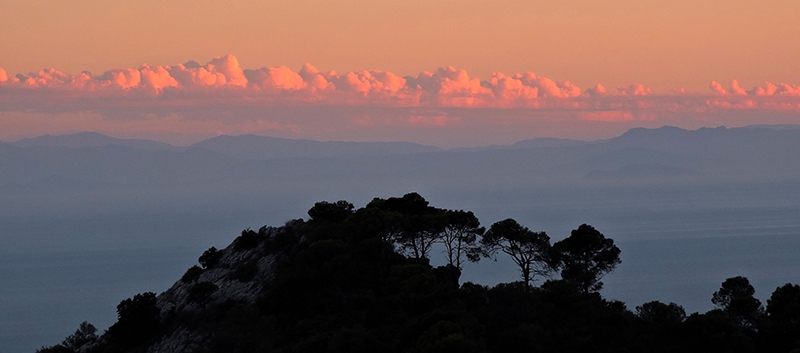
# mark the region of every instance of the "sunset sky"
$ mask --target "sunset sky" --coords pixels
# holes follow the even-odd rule
[[[610,137],[635,126],[675,125],[687,128],[800,122],[800,2],[795,0],[755,1],[729,0],[685,1],[609,0],[605,1],[439,0],[416,1],[356,0],[219,1],[215,0],[0,1],[0,140],[11,141],[24,137],[92,130],[118,137],[152,138],[182,145],[219,134],[253,134],[323,140],[405,140],[448,147],[511,143],[522,139],[546,136],[591,139]]]

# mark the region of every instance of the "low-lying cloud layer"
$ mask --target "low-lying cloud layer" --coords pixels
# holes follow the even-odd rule
[[[581,89],[567,81],[557,81],[528,72],[511,76],[496,73],[487,81],[472,77],[464,70],[448,67],[404,77],[385,71],[355,71],[339,74],[333,71],[321,72],[309,63],[296,72],[284,66],[255,69],[242,69],[234,55],[215,58],[203,66],[193,61],[173,66],[151,66],[144,64],[137,69],[125,68],[111,70],[95,76],[87,72],[75,76],[65,74],[52,68],[25,75],[10,76],[0,70],[0,84],[8,90],[28,90],[54,92],[67,92],[83,97],[183,97],[206,94],[245,97],[263,102],[350,105],[364,105],[476,107],[531,107],[537,105],[537,98],[565,98],[582,96]]]
[[[340,74],[333,71],[321,72],[310,64],[305,64],[298,72],[284,66],[255,69],[243,69],[233,55],[213,58],[203,66],[193,61],[172,66],[152,66],[144,64],[137,69],[129,68],[112,69],[96,76],[86,72],[76,75],[69,75],[52,68],[25,75],[19,74],[11,76],[0,67],[0,82],[6,94],[12,91],[32,91],[58,93],[73,97],[154,97],[165,98],[209,94],[231,97],[235,96],[284,103],[293,102],[348,105],[369,104],[400,106],[494,107],[540,107],[542,98],[561,98],[652,95],[652,90],[640,84],[608,89],[599,84],[584,90],[568,81],[560,81],[527,72],[510,75],[495,73],[487,80],[471,77],[465,70],[448,67],[404,77],[390,72],[375,70],[352,71]],[[710,84],[710,93],[721,95],[778,96],[800,96],[800,85],[766,83],[761,87],[745,90],[734,79],[727,90],[715,81]]]
[[[282,131],[290,137],[349,138],[342,131],[366,131],[378,127],[407,128],[412,130],[454,128],[481,130],[501,125],[523,127],[539,121],[538,132],[526,135],[550,135],[580,130],[575,124],[620,124],[686,125],[687,121],[725,124],[719,116],[735,117],[732,111],[754,112],[749,120],[731,120],[733,125],[747,123],[800,123],[800,85],[766,83],[762,86],[745,90],[734,80],[726,87],[713,81],[708,92],[688,94],[679,89],[670,94],[655,94],[642,83],[608,89],[601,84],[583,89],[565,80],[556,80],[528,72],[511,75],[496,73],[484,80],[469,75],[465,70],[447,67],[406,77],[385,71],[322,72],[308,63],[297,72],[284,66],[244,70],[233,55],[215,58],[203,65],[193,61],[172,66],[141,65],[138,69],[128,68],[113,69],[97,75],[86,72],[76,75],[69,75],[54,69],[45,69],[35,73],[13,75],[0,68],[0,127],[7,131],[0,138],[63,131],[97,130],[140,135],[150,133],[206,135]],[[61,127],[57,130],[47,130],[38,125],[49,121]],[[763,116],[780,116],[771,120]]]
[[[750,90],[746,90],[740,86],[737,80],[732,80],[727,90],[720,84],[716,81],[712,81],[709,87],[715,93],[725,95],[741,95],[764,96],[772,96],[776,95],[783,96],[800,96],[800,86],[782,83],[777,85],[767,81],[764,86],[755,87]]]

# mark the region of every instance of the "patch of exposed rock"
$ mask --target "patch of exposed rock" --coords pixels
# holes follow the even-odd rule
[[[199,276],[188,281],[184,279],[178,281],[166,291],[157,296],[157,305],[165,322],[176,326],[170,327],[168,333],[146,351],[152,353],[191,352],[203,348],[208,337],[191,326],[192,318],[202,315],[203,311],[210,310],[224,303],[234,302],[244,304],[254,304],[274,277],[273,267],[284,253],[270,254],[267,248],[270,239],[285,231],[286,227],[264,227],[258,231],[258,239],[254,246],[243,245],[245,233],[224,249],[218,251],[218,260],[212,265],[206,267]],[[206,296],[196,297],[198,285],[211,289],[206,291]]]

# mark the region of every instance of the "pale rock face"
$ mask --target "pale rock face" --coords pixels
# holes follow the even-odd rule
[[[204,270],[197,280],[187,283],[178,280],[171,288],[157,296],[157,305],[161,309],[162,317],[177,315],[182,316],[191,315],[229,300],[239,301],[245,303],[254,303],[264,289],[264,284],[270,282],[274,276],[272,269],[280,255],[265,255],[265,242],[261,241],[255,248],[244,250],[237,250],[234,243],[219,251],[222,255],[217,265]],[[186,327],[181,327],[169,333],[158,342],[148,349],[148,353],[190,352],[205,345],[205,339],[198,333]],[[204,306],[188,302],[189,290],[193,285],[202,282],[210,282],[217,286],[218,290],[214,292]],[[234,278],[233,274],[238,265],[246,263],[251,261],[256,261],[258,270],[252,279],[246,282],[242,282]],[[265,230],[267,238],[273,238],[282,229],[269,227]]]

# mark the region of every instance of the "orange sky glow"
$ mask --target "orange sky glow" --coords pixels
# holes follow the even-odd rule
[[[502,143],[543,136],[591,139],[610,137],[631,127],[673,125],[689,128],[705,126],[800,122],[800,2],[789,0],[761,1],[671,1],[623,0],[593,1],[443,0],[415,1],[358,0],[226,1],[209,0],[129,1],[74,0],[69,2],[0,0],[0,12],[8,14],[0,24],[0,141],[31,136],[92,130],[120,137],[145,137],[183,144],[218,134],[254,134],[326,140],[405,140],[449,147]]]

